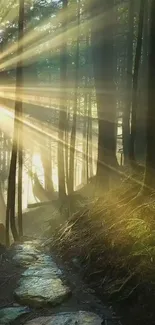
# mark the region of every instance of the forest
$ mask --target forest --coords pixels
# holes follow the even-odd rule
[[[71,324],[88,325],[130,325],[155,324],[154,302],[155,298],[155,129],[155,0],[0,0],[0,7],[0,325],[18,324],[33,325],[60,325]],[[61,301],[68,298],[66,305]],[[83,286],[87,287],[87,297]]]

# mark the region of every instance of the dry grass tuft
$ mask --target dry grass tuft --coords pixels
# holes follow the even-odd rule
[[[87,205],[81,206],[79,211],[77,212],[56,231],[52,245],[56,248],[63,257],[67,259],[72,259],[77,256],[80,264],[85,271],[87,278],[92,282],[97,279],[99,287],[104,287],[104,291],[110,298],[114,297],[117,299],[125,299],[134,294],[138,287],[145,283],[154,285],[155,281],[155,201],[154,197],[144,198],[141,203],[135,204],[134,198],[140,189],[140,185],[134,184],[130,179],[126,179],[120,187],[110,192],[102,198],[97,199],[88,203]]]

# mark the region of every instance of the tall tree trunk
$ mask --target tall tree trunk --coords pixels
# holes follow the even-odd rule
[[[148,95],[148,57],[149,35],[149,2],[151,1],[145,0],[144,24],[143,31],[143,35],[142,54],[140,75],[140,79],[139,94],[140,100],[137,111],[137,122],[138,120],[136,131],[136,136],[135,151],[136,157],[140,163],[144,164],[144,162],[146,158],[146,123]]]
[[[89,156],[88,157],[89,153],[89,126],[88,101],[88,83],[89,77],[87,72],[86,71],[85,80],[85,84],[84,103],[84,117],[83,136],[83,147],[82,152],[83,150],[82,165],[82,181],[84,184],[88,182]],[[85,64],[87,68],[89,61],[89,35],[87,35],[86,40],[86,53]]]
[[[8,182],[7,206],[6,213],[6,244],[9,245],[9,218],[10,220],[10,224],[13,237],[16,242],[19,238],[20,235],[21,237],[23,233],[22,220],[22,132],[22,94],[21,90],[23,78],[22,71],[22,64],[21,57],[17,64],[16,73],[16,91],[15,98],[16,96],[15,105],[15,112],[14,123],[13,140],[12,153],[11,158],[9,175]],[[24,4],[24,0],[20,0],[19,5],[19,10],[18,33],[18,49],[17,53],[19,57],[22,53],[22,45],[20,41],[23,36]],[[19,235],[16,227],[15,216],[16,191],[16,181],[17,159],[17,155],[19,160],[18,195],[18,217]]]
[[[49,198],[51,195],[51,200],[54,192],[54,188],[52,178],[52,167],[51,150],[51,139],[50,137],[45,135],[47,130],[49,130],[48,127],[44,126],[44,135],[41,140],[40,147],[40,154],[43,168],[44,172],[44,176],[45,190],[47,194],[48,192]]]
[[[123,114],[122,126],[123,140],[123,146],[124,160],[124,164],[128,164],[129,154],[129,149],[130,129],[130,115],[131,101],[132,81],[132,77],[133,57],[133,45],[134,25],[134,0],[130,0],[129,2],[128,17],[128,28],[127,47],[127,93],[125,106]]]
[[[10,224],[13,237],[15,241],[18,240],[18,233],[16,228],[15,217],[15,200],[16,180],[16,175],[17,155],[17,146],[18,132],[18,128],[17,111],[15,111],[14,126],[13,142],[12,153],[11,158],[9,175],[8,182],[7,204],[6,215],[6,244],[8,247],[9,243],[9,224]]]
[[[4,224],[5,223],[6,209],[6,205],[4,199],[2,187],[2,182],[0,178],[0,212],[1,220]]]
[[[82,142],[83,140],[82,149],[82,183],[85,184],[86,182],[86,151],[87,135],[87,76],[86,78],[85,85],[84,102],[84,112],[83,110],[84,118],[83,133],[82,135],[83,137]]]
[[[147,140],[146,160],[146,164],[144,182],[144,187],[150,190],[149,191],[149,192],[153,190],[155,191],[155,154],[154,150],[155,138],[155,111],[154,107],[155,101],[155,0],[151,0],[151,7],[150,28],[150,41],[148,59],[148,102],[147,123],[147,137],[146,142]]]
[[[20,57],[20,60],[17,66],[16,73],[16,99],[15,108],[18,112],[18,119],[19,117],[18,125],[19,129],[18,134],[18,222],[19,236],[22,237],[23,235],[23,231],[22,210],[22,184],[23,164],[23,134],[22,121],[23,117],[22,108],[22,92],[21,88],[23,85],[23,72],[22,61]],[[23,52],[23,47],[20,43],[23,37],[24,25],[24,0],[20,0],[19,5],[19,14],[18,31],[19,29],[18,36],[18,43],[19,41],[18,50],[18,55],[21,56]]]
[[[61,49],[60,60],[60,84],[61,82],[60,91],[61,91],[60,98],[60,103],[59,120],[58,141],[58,185],[59,195],[60,199],[64,199],[66,195],[65,181],[65,177],[64,156],[64,137],[66,118],[67,107],[66,90],[65,88],[67,79],[67,40],[63,41],[63,45]],[[68,0],[63,0],[63,6],[62,10],[66,15],[66,11],[68,6]],[[63,20],[65,21],[62,24],[62,28],[64,33],[66,32],[67,28],[67,20]],[[63,36],[62,37],[64,38],[64,34],[62,34]]]
[[[77,16],[77,24],[78,30],[77,35],[78,33],[77,40],[76,54],[75,63],[76,67],[75,80],[75,88],[74,99],[73,118],[73,122],[71,131],[70,148],[70,155],[69,174],[69,194],[71,194],[74,190],[74,170],[75,168],[74,163],[75,153],[76,135],[76,124],[77,114],[78,96],[78,83],[79,65],[79,34],[80,16],[80,0],[76,0],[78,1]]]
[[[98,134],[98,151],[97,174],[97,178],[100,184],[103,186],[109,187],[110,176],[111,174],[111,170],[118,167],[118,164],[116,156],[116,105],[115,96],[114,73],[114,54],[113,33],[115,21],[114,16],[114,0],[105,0],[99,1],[99,0],[95,2],[94,17],[96,17],[96,21],[93,21],[92,28],[92,40],[93,60],[95,83],[97,104],[98,116],[99,133]],[[99,14],[103,13],[104,17]]]
[[[65,132],[65,166],[66,178],[66,182],[67,192],[68,194],[69,186],[69,170],[68,161],[69,157],[68,156],[69,150],[68,146],[69,142],[68,144],[69,138],[69,127],[68,122],[70,118],[70,114],[68,112],[67,117]]]
[[[137,109],[137,102],[138,98],[137,97],[138,83],[138,79],[140,63],[141,58],[142,44],[143,28],[144,16],[145,0],[141,0],[140,5],[139,17],[138,30],[137,42],[135,58],[134,69],[133,80],[132,99],[131,121],[131,128],[130,139],[129,154],[129,158],[131,163],[134,163],[136,159],[135,158],[135,147],[136,133],[136,129],[137,115],[136,117]]]
[[[87,134],[86,149],[86,177],[87,183],[88,185],[89,179],[89,120],[90,118],[88,108],[87,111],[87,116],[88,114],[87,121]]]
[[[88,126],[89,134],[89,142],[88,140],[89,148],[89,177],[91,178],[93,175],[93,147],[92,140],[93,142],[92,133],[92,113],[91,96],[91,90],[90,90],[88,102],[88,122],[89,128]]]

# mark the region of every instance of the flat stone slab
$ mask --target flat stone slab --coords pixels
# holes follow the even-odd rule
[[[19,253],[17,254],[12,258],[13,262],[19,266],[25,266],[29,265],[33,263],[37,260],[38,257],[35,255],[31,255],[30,253],[30,255],[24,252],[25,253]]]
[[[47,266],[41,266],[43,267],[39,266],[41,265],[35,264],[31,266],[21,275],[24,277],[42,277],[40,278],[45,277],[43,278],[57,277],[62,275],[62,271],[60,269],[53,267],[50,266],[50,265],[46,267]]]
[[[48,266],[46,267],[51,266],[57,268],[57,267],[56,263],[52,260],[51,256],[44,254],[40,254],[38,257],[37,263],[39,263],[37,264],[41,266],[39,267],[44,267]]]
[[[0,309],[0,324],[3,325],[10,325],[10,323],[16,320],[21,316],[24,314],[29,313],[30,311],[28,307],[8,307],[10,308],[6,308]]]
[[[12,248],[12,258],[13,262],[17,264],[19,266],[26,266],[31,264],[35,262],[39,257],[40,253],[36,248],[34,244],[30,242],[24,242],[26,243],[16,245],[13,247]]]
[[[56,305],[62,303],[64,299],[68,297],[71,293],[70,288],[63,284],[62,280],[57,277],[53,276],[55,277],[50,276],[49,278],[45,277],[41,277],[29,276],[27,277],[22,277],[22,278],[19,283],[19,287],[16,289],[14,293],[17,300],[19,302],[22,304],[30,306],[39,307],[47,305]]]
[[[31,255],[37,255],[39,252],[39,250],[38,250],[36,245],[32,242],[26,242],[22,244],[18,244],[13,247],[14,252],[17,253],[25,253]]]
[[[103,320],[97,315],[93,313],[89,312],[80,311],[78,312],[72,312],[60,313],[53,315],[49,317],[40,317],[27,322],[25,325],[69,325],[101,325]]]
[[[30,276],[31,277],[44,277],[48,278],[55,277],[59,277],[63,275],[63,272],[57,267],[56,263],[52,260],[51,256],[46,255],[44,254],[40,254],[40,255],[35,263],[32,264],[22,275],[22,276],[26,277]]]

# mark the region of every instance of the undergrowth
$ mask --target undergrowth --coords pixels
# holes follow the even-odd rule
[[[148,296],[150,305],[150,295],[155,296],[155,200],[154,196],[147,197],[143,197],[135,203],[135,198],[140,189],[140,183],[135,185],[130,179],[126,179],[120,187],[110,192],[103,197],[90,202],[86,205],[82,206],[64,225],[57,229],[54,236],[53,245],[65,259],[70,260],[76,258],[83,271],[84,275],[91,284],[102,294],[112,300],[119,301],[130,301],[130,299],[136,299],[136,304],[140,304],[142,313],[142,306],[148,304]],[[152,317],[151,310],[149,309],[149,317]]]

